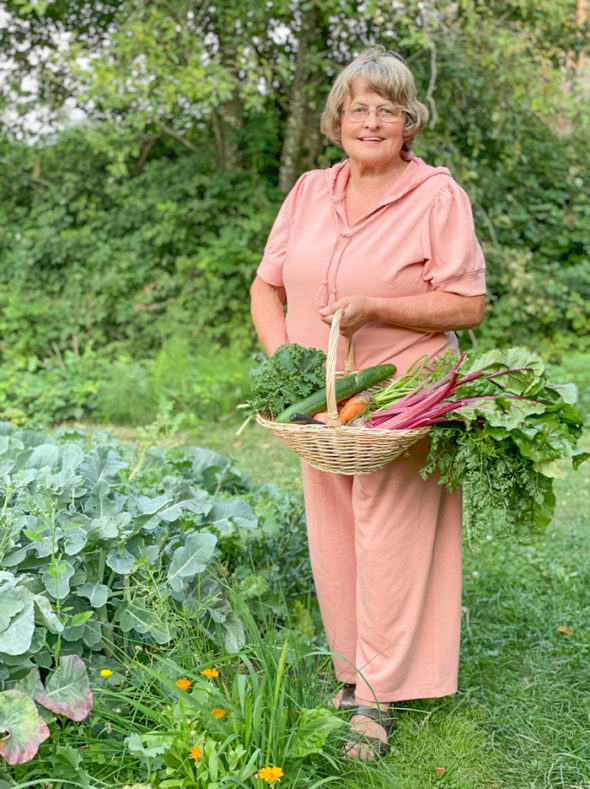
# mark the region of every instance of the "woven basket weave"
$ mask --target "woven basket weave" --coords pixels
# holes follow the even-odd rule
[[[414,443],[429,433],[429,427],[406,430],[392,430],[342,425],[339,421],[335,391],[335,379],[354,373],[354,361],[351,338],[346,338],[345,369],[343,373],[336,373],[336,354],[342,310],[338,310],[333,317],[329,339],[326,366],[326,387],[328,420],[327,425],[279,424],[258,413],[255,421],[271,432],[314,467],[321,470],[348,475],[367,474],[379,470],[404,452]]]

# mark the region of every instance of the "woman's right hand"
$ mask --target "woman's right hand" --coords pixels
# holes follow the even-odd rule
[[[333,316],[338,309],[343,309],[343,312],[340,323],[340,334],[346,337],[350,337],[364,325],[368,322],[375,320],[374,309],[374,300],[370,297],[362,295],[356,295],[340,299],[332,304],[319,310],[320,317],[324,323],[331,324]]]
[[[442,332],[477,327],[482,320],[485,310],[485,295],[465,296],[439,290],[435,290],[420,294],[388,298],[357,296],[340,299],[330,306],[320,310],[320,315],[325,323],[330,323],[334,312],[339,308],[344,308],[340,326],[340,333],[348,337],[369,321],[375,321],[388,325],[399,326],[413,330],[427,332]]]

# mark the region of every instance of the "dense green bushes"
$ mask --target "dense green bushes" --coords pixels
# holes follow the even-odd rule
[[[247,291],[281,198],[271,172],[264,176],[252,168],[216,171],[207,150],[178,154],[162,146],[136,178],[110,176],[105,161],[80,127],[34,148],[4,141],[2,154],[13,177],[2,181],[0,215],[0,412],[5,420],[39,425],[79,419],[134,424],[149,424],[165,406],[195,422],[225,415],[245,398],[250,353],[256,346],[248,310]],[[588,171],[574,163],[585,155],[574,136],[564,148],[546,127],[531,119],[531,136],[522,142],[521,153],[506,163],[488,151],[475,171],[468,155],[427,130],[416,146],[417,153],[433,163],[446,163],[472,196],[478,233],[487,254],[490,293],[487,318],[477,332],[462,337],[463,345],[529,345],[557,365],[567,359],[568,377],[586,389],[584,356],[590,335],[586,305],[590,299]],[[328,161],[340,157],[342,152],[331,151]],[[262,130],[256,146],[265,147]]]
[[[166,152],[152,159],[138,177],[117,179],[107,173],[104,159],[88,144],[84,129],[76,129],[51,142],[31,148],[14,143],[4,145],[4,158],[8,160],[15,178],[3,183],[0,219],[4,231],[0,243],[0,328],[3,358],[18,354],[43,358],[50,353],[123,344],[132,356],[154,355],[171,335],[200,336],[224,342],[251,339],[250,322],[245,320],[244,299],[278,200],[276,190],[252,171],[215,171],[209,151],[176,157]]]
[[[249,356],[219,345],[199,342],[192,348],[186,337],[177,337],[165,342],[155,358],[134,359],[127,353],[118,353],[110,358],[89,348],[79,355],[67,350],[60,358],[54,357],[42,361],[37,357],[14,356],[6,359],[0,367],[0,419],[17,425],[38,426],[79,420],[114,424],[145,425],[165,414],[180,418],[185,428],[194,428],[235,413],[236,406],[245,400],[248,386]]]
[[[274,182],[251,170],[214,170],[207,151],[177,155],[163,149],[134,179],[109,176],[100,155],[86,141],[83,129],[76,129],[35,148],[5,143],[3,155],[15,177],[2,183],[0,259],[0,345],[4,362],[17,357],[60,360],[69,350],[76,354],[93,350],[109,357],[121,350],[133,358],[154,357],[170,339],[182,335],[191,347],[200,342],[236,343],[245,351],[254,344],[247,304],[247,291],[281,198]],[[447,164],[472,197],[479,236],[485,248],[489,271],[490,300],[488,315],[477,335],[482,344],[531,344],[549,356],[569,348],[584,349],[590,336],[586,306],[590,297],[590,212],[588,172],[575,163],[582,153],[571,139],[565,147],[535,120],[536,139],[511,163],[483,158],[474,172],[470,159],[456,150],[445,153],[434,134],[426,133],[416,150],[429,161]]]
[[[494,135],[494,118],[489,119],[490,127],[476,146],[466,138],[443,141],[444,153],[434,132],[424,134],[424,158],[434,163],[449,166],[455,177],[467,190],[472,201],[478,236],[483,245],[487,263],[489,295],[488,314],[478,334],[484,344],[514,345],[526,343],[551,358],[567,349],[581,350],[590,348],[590,315],[587,310],[590,294],[590,169],[583,163],[588,161],[587,145],[581,133],[560,137],[531,113],[514,114],[512,128],[503,128],[501,140]]]

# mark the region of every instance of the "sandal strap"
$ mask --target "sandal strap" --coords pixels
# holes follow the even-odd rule
[[[351,718],[356,715],[360,715],[371,719],[384,729],[386,736],[386,740],[364,734],[363,732],[354,729],[350,729],[348,737],[350,743],[357,743],[365,746],[371,750],[374,758],[379,758],[384,757],[390,750],[389,739],[393,731],[395,724],[395,712],[393,704],[386,708],[382,708],[360,705],[351,711]]]
[[[339,707],[340,710],[351,710],[355,708],[355,695],[356,685],[352,683],[346,683],[342,686],[342,690],[341,697]]]
[[[387,742],[375,737],[371,737],[355,731],[350,731],[347,739],[351,746],[357,744],[366,747],[372,751],[374,758],[382,758],[389,752],[390,748],[389,742]],[[350,747],[345,749],[345,753],[349,751]]]
[[[388,737],[391,733],[394,727],[395,721],[395,713],[393,705],[384,709],[382,708],[359,705],[353,709],[352,715],[360,715],[371,719],[384,729]]]

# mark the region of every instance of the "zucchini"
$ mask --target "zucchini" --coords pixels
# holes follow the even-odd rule
[[[353,374],[337,380],[335,384],[336,402],[344,399],[374,386],[395,373],[396,367],[392,364],[384,364],[366,368]],[[325,411],[327,406],[327,399],[326,388],[324,387],[305,398],[291,405],[278,415],[275,421],[279,423],[290,423],[290,414],[295,413],[311,416],[320,411]]]

